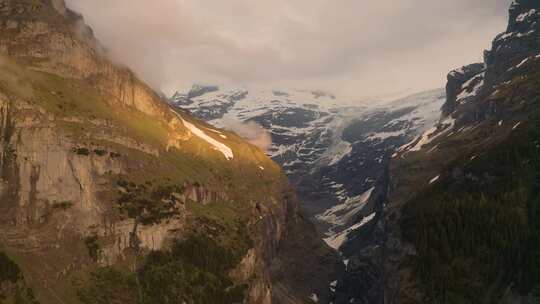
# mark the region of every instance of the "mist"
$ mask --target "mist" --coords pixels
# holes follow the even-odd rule
[[[272,89],[315,89],[329,91],[341,97],[360,101],[366,98],[395,94],[399,92],[415,92],[444,86],[446,75],[450,69],[482,60],[482,50],[488,48],[494,36],[505,29],[508,9],[511,0],[457,0],[449,1],[415,0],[388,1],[328,0],[231,0],[227,1],[207,0],[164,0],[156,1],[134,0],[67,0],[69,7],[81,13],[113,59],[130,67],[154,88],[171,95],[175,90],[185,90],[194,83],[199,83]]]
[[[224,119],[220,122],[220,126],[228,130],[234,132],[250,143],[258,147],[262,150],[266,152],[271,147],[272,143],[272,139],[269,131],[265,129],[260,125],[255,122],[251,121],[243,122],[233,119]]]

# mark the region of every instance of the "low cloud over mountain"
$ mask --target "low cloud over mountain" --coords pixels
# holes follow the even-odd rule
[[[465,62],[478,61],[493,36],[504,29],[506,20],[505,12],[510,0],[466,0],[444,1],[413,0],[395,1],[355,1],[301,0],[297,1],[275,0],[252,1],[242,0],[221,1],[199,0],[165,0],[158,3],[142,0],[67,0],[70,6],[83,14],[116,60],[131,66],[156,88],[167,92],[199,82],[239,85],[243,84],[282,87],[310,88],[314,87],[333,91],[342,96],[362,97],[387,94],[404,90],[415,91],[444,85],[444,72]]]

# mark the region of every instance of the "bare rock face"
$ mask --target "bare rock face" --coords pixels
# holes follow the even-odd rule
[[[462,87],[466,82],[482,72],[485,68],[485,65],[482,63],[476,63],[452,71],[448,74],[447,78],[446,95],[447,93],[446,101],[442,109],[444,115],[451,113],[455,110],[456,106],[457,98],[459,94],[463,90]]]
[[[247,303],[276,303],[276,275],[289,272],[286,265],[271,267],[285,253],[284,242],[291,242],[304,231],[289,234],[291,228],[305,227],[311,248],[299,243],[293,262],[302,264],[302,257],[315,247],[319,252],[311,257],[315,260],[338,261],[317,237],[312,227],[301,226],[306,222],[299,218],[296,199],[289,197],[289,186],[280,169],[257,148],[246,143],[233,133],[215,129],[168,105],[128,69],[112,64],[79,15],[67,9],[62,0],[0,0],[0,248],[16,261],[40,303],[93,303],[89,298],[96,292],[89,277],[105,268],[129,276],[139,276],[142,265],[164,262],[151,259],[153,253],[173,256],[176,246],[209,246],[221,252],[213,258],[222,259],[229,269],[213,268],[197,264],[196,257],[187,267],[195,267],[226,286],[220,292],[242,290],[230,296],[241,297]],[[297,303],[303,303],[312,291],[311,286],[324,290],[337,269],[328,268],[323,279],[304,274],[280,286],[278,291],[290,293]],[[235,156],[227,159],[220,150],[224,145]],[[83,299],[80,290],[93,293]]]
[[[60,14],[64,16],[67,14],[67,10],[68,11],[65,3],[64,0],[51,0],[53,6],[56,11]]]
[[[475,111],[470,109],[475,100],[485,98],[495,93],[502,84],[506,84],[514,78],[520,75],[538,60],[538,51],[540,47],[540,4],[536,1],[521,0],[513,2],[509,10],[509,23],[506,31],[496,36],[492,44],[491,50],[485,51],[483,63],[476,63],[454,70],[448,74],[447,93],[447,99],[442,109],[444,117],[452,116],[456,121],[455,127],[460,127],[468,123],[481,120],[494,115],[499,111],[496,104],[486,104],[482,106],[475,107]]]
[[[540,4],[536,1],[521,0],[513,2],[509,11],[509,22],[507,30],[496,37],[493,42],[491,50],[485,53],[485,61],[488,67],[486,77],[489,83],[504,81],[502,77],[508,78],[508,75],[518,73],[520,68],[525,67],[523,61],[528,58],[533,59],[532,57],[536,56],[540,47]]]
[[[61,250],[65,259],[43,260],[42,264],[56,270],[55,275],[60,277],[70,261],[84,261],[86,254],[82,248],[72,248],[74,242],[81,242],[86,237],[93,235],[114,240],[102,245],[98,258],[101,265],[112,265],[124,254],[124,250],[129,248],[129,239],[133,224],[131,219],[122,220],[115,218],[106,196],[112,192],[111,183],[108,176],[126,174],[127,165],[124,159],[93,153],[88,154],[79,147],[79,143],[57,129],[56,121],[40,110],[20,99],[11,100],[5,95],[0,97],[1,145],[2,154],[0,160],[2,183],[0,190],[1,206],[2,212],[0,230],[3,236],[1,240],[4,246],[27,257],[35,255],[55,255]],[[182,226],[180,221],[142,228],[137,232],[143,249],[157,250],[162,249],[170,232]],[[34,269],[34,274],[40,279],[54,281],[47,277],[52,269]]]
[[[62,122],[23,100],[11,100],[3,95],[0,102],[1,144],[2,151],[0,162],[2,181],[0,189],[1,206],[0,227],[2,244],[21,259],[32,259],[36,256],[44,256],[40,264],[47,267],[28,270],[35,279],[45,281],[54,288],[72,274],[81,272],[95,263],[102,266],[114,265],[128,258],[131,251],[135,219],[120,217],[113,203],[117,200],[118,192],[126,191],[116,186],[112,176],[128,176],[135,169],[128,157],[113,156],[120,150],[112,150],[110,146],[98,145],[90,146],[86,145],[59,130],[57,125]],[[275,214],[261,213],[261,217],[268,217],[263,227],[269,225],[256,246],[248,251],[232,275],[239,282],[252,282],[247,295],[250,303],[271,303],[272,296],[269,271],[265,269],[270,262],[278,244],[283,237],[286,212],[279,207],[280,201],[274,201],[275,208],[267,211]],[[203,185],[184,183],[183,191],[172,195],[179,213],[173,219],[141,227],[135,231],[139,250],[148,251],[165,250],[173,238],[181,237],[184,233],[187,213],[185,204],[192,203],[207,205],[217,202],[229,202],[226,192],[210,190]],[[83,243],[93,238],[99,241],[99,250],[95,256],[89,255]],[[131,149],[155,158],[144,146],[134,144],[122,147],[121,152]],[[47,303],[54,295],[44,292],[37,295]],[[267,245],[273,248],[271,252],[265,252]],[[33,267],[22,263],[21,267]],[[61,255],[61,259],[52,258]]]
[[[540,4],[538,1],[530,0],[515,0],[511,5],[509,12],[509,19],[507,31],[512,32],[518,31],[519,32],[530,32],[534,26],[535,21],[538,14],[538,9],[540,9]]]
[[[454,70],[448,75],[447,100],[443,108],[443,118],[435,128],[424,134],[425,143],[416,151],[405,147],[390,164],[391,181],[388,193],[388,202],[385,208],[384,227],[386,235],[384,245],[384,303],[438,303],[440,299],[433,296],[434,292],[427,287],[430,283],[421,280],[412,263],[420,255],[418,248],[409,242],[411,236],[405,236],[404,230],[407,207],[418,200],[422,193],[446,193],[456,179],[481,183],[491,179],[490,175],[478,176],[464,172],[464,168],[481,155],[504,148],[505,142],[514,136],[525,136],[514,133],[522,124],[536,123],[538,112],[538,71],[540,64],[540,1],[518,0],[513,2],[509,12],[510,19],[507,31],[498,35],[493,42],[492,49],[485,52],[485,61]],[[512,286],[506,286],[505,294],[480,290],[474,290],[486,297],[482,300],[497,303],[534,303],[534,296],[517,292]],[[459,303],[466,297],[458,292],[454,295]],[[487,281],[486,286],[496,286],[499,282]],[[455,284],[461,277],[451,279],[449,284]],[[444,181],[439,180],[445,174],[450,177]],[[467,293],[476,287],[466,286]],[[436,206],[439,201],[427,201]],[[407,218],[408,222],[422,219]],[[373,255],[372,261],[379,256]]]
[[[91,82],[104,93],[112,97],[111,102],[116,102],[122,105],[133,107],[138,110],[153,116],[164,115],[164,108],[160,107],[159,97],[148,87],[137,79],[130,70],[116,66],[107,60],[99,43],[93,36],[92,32],[84,23],[81,16],[67,9],[63,0],[56,0],[52,1],[54,12],[45,4],[34,7],[17,1],[7,0],[2,5],[4,6],[3,13],[4,27],[2,31],[4,35],[0,38],[0,47],[7,55],[17,58],[34,58],[42,60],[33,62],[36,68],[65,77],[86,80]],[[49,14],[58,13],[62,16],[42,18],[38,21],[28,18],[30,12],[38,11]],[[68,26],[57,20],[65,16],[69,21]]]

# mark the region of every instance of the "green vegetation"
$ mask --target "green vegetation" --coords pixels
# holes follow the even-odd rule
[[[0,281],[3,282],[8,281],[13,283],[17,282],[20,278],[22,274],[19,268],[14,262],[9,259],[5,253],[1,252],[0,253]]]
[[[94,153],[99,156],[103,156],[107,155],[107,151],[106,150],[98,149],[94,149]]]
[[[73,150],[75,151],[74,152],[79,155],[85,156],[89,156],[90,152],[89,149],[85,148],[77,148]]]
[[[194,202],[190,202],[188,207],[194,215],[192,226],[197,228],[192,233],[201,233],[214,239],[227,248],[234,248],[235,263],[239,263],[242,257],[246,254],[248,250],[254,246],[253,241],[250,236],[246,223],[250,215],[249,210],[249,206],[245,206],[231,202],[215,202],[207,206]]]
[[[85,286],[78,290],[78,296],[81,302],[87,304],[131,304],[138,303],[138,299],[136,278],[134,275],[120,271],[110,267],[102,267],[91,273],[90,278]]]
[[[100,247],[98,241],[98,236],[94,234],[95,235],[87,236],[84,240],[84,242],[88,251],[88,254],[93,261],[97,263]]]
[[[137,219],[142,225],[150,225],[157,224],[178,214],[178,209],[176,206],[176,201],[175,194],[181,194],[184,190],[182,186],[172,185],[161,185],[153,186],[151,181],[137,185],[132,182],[121,180],[117,183],[122,189],[118,202],[121,213],[132,219]]]
[[[526,125],[516,130],[505,141],[470,162],[470,156],[459,159],[448,167],[448,171],[441,180],[407,203],[403,210],[401,226],[405,237],[416,246],[418,253],[411,261],[429,296],[437,303],[498,303],[506,288],[511,285],[515,292],[523,294],[538,293],[540,284],[540,121],[532,118]],[[463,174],[454,174],[457,167]]]
[[[58,128],[79,143],[73,150],[77,155],[88,156],[92,154],[103,157],[108,150],[111,158],[125,156],[126,160],[141,163],[145,168],[130,173],[130,177],[139,184],[155,178],[157,184],[173,180],[178,183],[189,182],[203,182],[207,185],[218,185],[226,191],[233,190],[238,194],[235,199],[242,198],[246,201],[267,197],[268,191],[275,186],[274,182],[283,180],[279,167],[271,162],[261,151],[241,140],[238,136],[227,134],[227,139],[215,138],[233,149],[235,154],[234,160],[227,160],[204,141],[195,136],[185,141],[181,140],[176,141],[177,147],[168,146],[170,139],[183,135],[181,130],[174,130],[163,119],[150,116],[126,106],[115,105],[118,101],[111,100],[111,96],[104,96],[89,82],[64,78],[60,76],[28,69],[10,61],[2,65],[2,73],[5,79],[0,76],[0,88],[4,91],[20,97],[41,107],[48,113],[53,114]],[[159,153],[159,161],[151,154],[142,152],[124,145],[116,143],[115,139],[141,145]],[[201,122],[191,120],[188,115],[183,115],[184,119],[202,128],[211,127]],[[258,165],[265,166],[264,174],[259,170]],[[209,132],[208,136],[218,136]]]
[[[141,267],[134,272],[115,269],[110,267],[100,268],[92,273],[90,280],[79,290],[79,298],[85,304],[134,303],[144,304],[187,303],[199,304],[214,303],[241,303],[244,296],[245,286],[234,286],[226,273],[236,265],[234,250],[224,248],[210,238],[202,235],[194,235],[183,241],[176,240],[171,249],[166,251],[153,251],[143,259]]]
[[[1,64],[0,69],[0,90],[9,96],[10,101],[18,100],[33,105],[31,112],[36,118],[51,122],[60,138],[68,137],[73,144],[72,156],[92,156],[92,161],[100,161],[94,156],[117,158],[103,179],[95,179],[99,184],[99,200],[105,204],[112,201],[111,208],[106,210],[113,220],[129,218],[135,220],[131,236],[136,236],[138,225],[153,225],[172,220],[179,215],[178,194],[184,193],[183,185],[201,185],[213,196],[204,205],[200,202],[187,201],[182,238],[167,250],[149,253],[140,247],[137,237],[131,237],[131,250],[126,250],[126,256],[112,267],[98,268],[96,263],[87,263],[65,275],[75,281],[82,280],[78,296],[83,303],[183,303],[242,303],[245,286],[235,285],[228,274],[253,246],[249,224],[255,204],[269,208],[278,203],[279,194],[287,182],[278,167],[256,148],[245,143],[237,136],[227,133],[227,140],[211,132],[206,132],[234,150],[234,160],[229,160],[197,136],[188,137],[182,126],[169,125],[164,117],[152,117],[120,104],[111,97],[100,93],[93,84],[93,80],[70,79],[24,67],[40,62],[27,62],[19,57],[17,63]],[[77,256],[89,256],[94,262],[99,259],[100,251],[113,242],[115,235],[89,235],[81,242],[77,242]],[[33,280],[40,295],[60,291],[61,299],[65,289],[72,297],[71,290],[63,278],[56,278],[60,283]],[[73,205],[70,201],[49,204],[51,211],[68,211]],[[185,119],[202,128],[208,126],[183,115]],[[129,174],[117,175],[118,168]],[[49,13],[36,8],[39,14]]]
[[[22,273],[18,266],[4,253],[0,251],[0,303],[5,304],[36,304],[38,303],[31,289],[27,287]]]
[[[122,188],[120,197],[117,201],[120,213],[125,216],[134,220],[133,232],[131,232],[130,244],[132,248],[138,249],[139,245],[139,241],[137,237],[138,224],[147,225],[153,225],[158,224],[179,214],[174,195],[179,194],[183,192],[183,188],[179,186],[165,185],[152,186],[151,182],[137,185],[131,182],[120,180],[117,185]]]
[[[132,264],[129,269],[122,268],[123,263],[113,267],[99,268],[92,273],[89,279],[79,287],[79,299],[85,304],[132,303],[142,304],[175,303],[191,303],[195,304],[218,303],[241,303],[247,286],[234,284],[229,276],[230,271],[235,268],[253,244],[249,237],[242,210],[237,210],[240,206],[233,203],[213,202],[207,205],[190,201],[187,206],[190,211],[186,229],[187,238],[175,240],[168,250],[145,252],[138,247],[137,240],[132,240],[132,247],[137,250],[135,256],[136,262]],[[121,192],[118,202],[118,208],[122,215],[136,220],[136,224],[149,225],[165,221],[177,215],[178,211],[174,204],[174,195],[183,193],[185,189],[180,186],[169,185],[165,186],[156,186],[150,181],[140,184],[120,179],[117,184]],[[95,258],[99,250],[98,239],[95,235],[85,239],[90,256]]]
[[[114,107],[105,102],[106,97],[100,95],[95,88],[82,81],[69,80],[53,74],[25,71],[24,76],[33,82],[33,93],[37,102],[49,112],[61,117],[76,117],[83,120],[101,120],[115,123],[114,132],[119,135],[131,137],[139,141],[151,144],[158,147],[162,147],[166,141],[169,129],[157,119],[126,107]],[[78,136],[86,132],[97,131],[92,123],[72,124],[66,123],[65,127]]]
[[[58,202],[54,201],[56,202],[53,202],[52,207],[53,210],[58,210],[65,211],[73,207],[74,203],[70,201],[66,201]]]
[[[191,303],[242,303],[244,286],[235,287],[227,277],[227,271],[233,268],[236,263],[232,250],[221,247],[214,241],[206,236],[198,235],[181,242],[176,242],[170,252],[154,252],[149,255],[139,273],[141,280],[144,297],[142,303],[176,303],[184,301]]]

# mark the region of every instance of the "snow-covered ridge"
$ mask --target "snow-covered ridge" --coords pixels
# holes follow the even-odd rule
[[[331,163],[337,163],[346,153],[340,149],[335,149],[336,156],[332,151],[326,153],[325,149],[319,149],[314,146],[319,146],[318,140],[332,141],[338,146],[347,147],[347,143],[340,143],[336,131],[344,128],[342,123],[346,120],[344,116],[351,116],[345,109],[346,102],[337,99],[333,94],[315,90],[311,91],[263,90],[253,90],[229,88],[208,89],[198,86],[190,91],[206,92],[189,99],[190,93],[176,93],[171,99],[172,103],[188,111],[212,124],[221,128],[230,129],[232,124],[237,126],[238,122],[255,122],[271,132],[272,138],[272,143],[267,152],[272,158],[281,158],[280,164],[314,163],[323,156]],[[316,134],[316,138],[308,137],[307,134]],[[356,112],[362,106],[354,106]],[[284,170],[294,170],[285,166]]]
[[[196,116],[217,127],[232,130],[242,124],[248,128],[253,128],[251,124],[256,123],[270,134],[272,142],[266,153],[275,161],[280,164],[292,183],[296,185],[305,208],[326,230],[326,240],[336,247],[347,240],[347,234],[363,226],[361,215],[371,215],[376,211],[372,196],[377,186],[377,179],[386,166],[390,157],[401,146],[420,136],[439,121],[441,114],[440,110],[445,98],[444,90],[440,89],[416,94],[395,100],[368,104],[356,104],[342,100],[332,94],[315,91],[224,89],[215,90],[198,87],[193,91],[206,93],[187,99],[188,93],[178,93],[170,102],[191,112]]]

